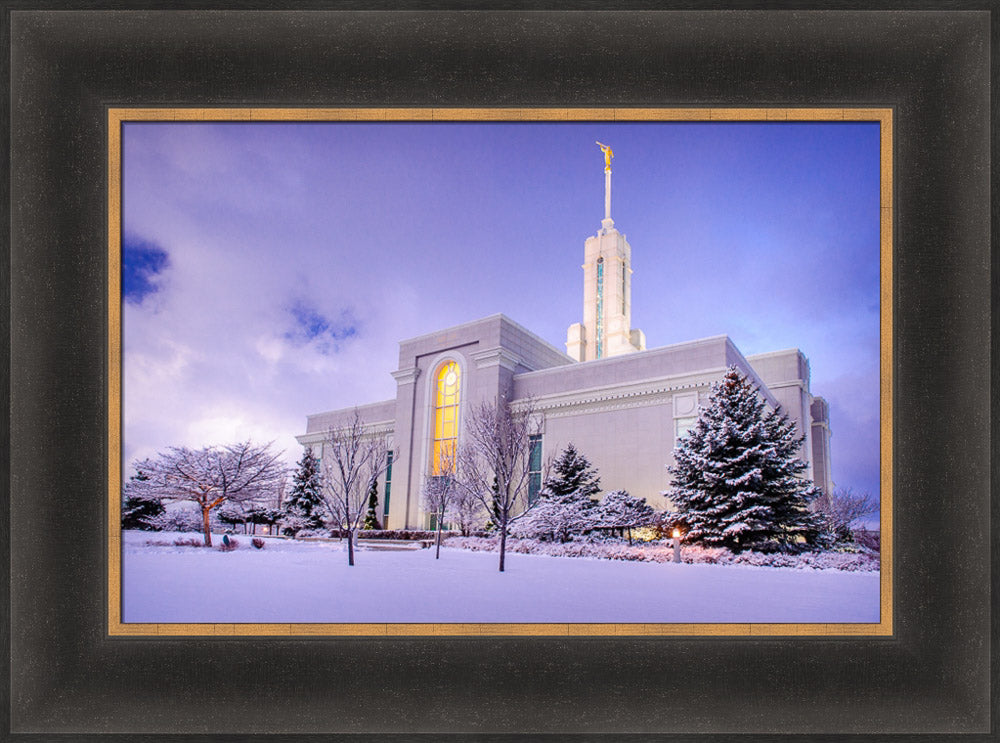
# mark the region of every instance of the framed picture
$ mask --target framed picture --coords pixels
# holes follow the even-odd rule
[[[110,390],[109,441],[121,444],[127,478],[109,477],[109,614],[112,634],[217,633],[427,635],[892,634],[891,307],[879,313],[879,297],[892,295],[892,117],[889,109],[113,109],[109,110],[109,247],[110,307],[109,368],[122,368],[122,388]],[[583,247],[582,323],[572,323],[580,297],[579,260],[561,242],[585,214],[588,194],[601,221]],[[294,420],[318,398],[342,410],[312,414],[298,437]],[[617,224],[612,215],[612,150],[598,140],[617,141]],[[510,407],[511,441],[485,422]],[[245,429],[286,448],[230,443]],[[356,561],[371,572],[369,590],[352,590]],[[769,410],[787,422],[758,440]],[[703,483],[705,467],[743,485]],[[378,462],[368,474],[361,455],[378,444]],[[512,240],[505,223],[512,214],[526,235]],[[491,576],[494,561],[479,551],[500,552],[501,576]],[[588,152],[594,172],[570,164]],[[277,470],[253,468],[252,452]]]
[[[424,732],[438,737],[501,734],[731,737],[732,733],[989,734],[990,561],[988,355],[989,135],[989,13],[687,11],[261,12],[11,10],[11,312],[12,345],[10,549],[11,734],[195,733],[406,736]],[[698,636],[697,626],[658,632],[653,623],[598,622],[580,637],[523,626],[491,638],[484,626],[431,633],[413,623],[317,622],[187,621],[122,622],[114,550],[121,514],[109,498],[123,478],[112,396],[122,379],[106,329],[115,322],[115,278],[106,263],[131,192],[115,186],[114,126],[169,118],[230,119],[242,112],[280,111],[263,120],[399,109],[488,111],[535,121],[544,111],[580,111],[580,121],[608,121],[610,112],[670,110],[795,112],[805,120],[856,119],[866,110],[892,138],[891,161],[880,159],[880,226],[891,225],[892,258],[878,296],[894,347],[881,349],[881,404],[891,406],[892,459],[880,471],[892,502],[881,523],[893,559],[880,575],[880,621],[858,623],[857,635],[796,622],[727,623],[715,636]],[[298,329],[307,336],[330,318],[302,306]],[[582,338],[611,344],[610,328],[588,328],[585,297]],[[189,203],[187,215],[166,204],[159,218],[177,223],[202,205]]]

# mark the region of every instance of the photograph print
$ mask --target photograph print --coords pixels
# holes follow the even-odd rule
[[[884,128],[877,116],[795,121],[349,121],[128,119],[120,127],[120,233],[111,241],[121,276],[121,478],[112,493],[122,634],[131,625],[327,625],[329,635],[351,625],[427,625],[429,632],[453,633],[598,624],[739,634],[749,625],[810,625],[798,633],[889,632],[882,543],[890,495],[883,486],[883,337]]]

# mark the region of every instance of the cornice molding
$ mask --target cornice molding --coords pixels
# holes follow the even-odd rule
[[[696,391],[710,387],[709,381],[668,384],[661,380],[647,386],[625,389],[610,387],[573,394],[562,394],[533,399],[532,403],[535,410],[543,413],[548,417],[558,417],[588,413],[643,407],[653,404],[672,403],[672,396],[679,391]],[[528,402],[515,400],[512,404],[513,409],[523,408]]]
[[[499,347],[482,351],[471,354],[471,358],[475,363],[477,368],[481,369],[496,366],[500,366],[511,371],[515,371],[518,364],[525,366],[522,359],[517,355],[512,353],[506,349]]]
[[[413,383],[416,381],[420,374],[420,369],[416,367],[412,367],[410,368],[397,370],[390,373],[399,385]]]

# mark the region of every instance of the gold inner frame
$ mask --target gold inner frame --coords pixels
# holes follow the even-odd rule
[[[893,166],[893,111],[889,108],[301,108],[140,108],[108,108],[108,544],[108,635],[114,636],[693,636],[891,636],[893,632],[892,430]],[[121,618],[121,212],[121,124],[145,121],[234,121],[238,122],[357,121],[569,122],[574,121],[644,122],[715,121],[740,122],[763,121],[866,121],[880,124],[880,454],[881,516],[880,619],[879,623],[516,623],[238,623],[122,623]]]

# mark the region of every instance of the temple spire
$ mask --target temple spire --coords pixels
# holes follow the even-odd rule
[[[602,224],[603,229],[608,230],[613,226],[613,221],[611,217],[611,160],[614,156],[611,147],[599,142],[596,142],[604,154],[605,162],[605,215]]]
[[[616,229],[611,218],[611,160],[614,154],[608,145],[597,142],[605,157],[605,215],[598,233],[587,238],[584,245],[583,282],[583,321],[570,326],[567,331],[566,349],[569,356],[579,361],[590,361],[645,350],[645,337],[642,331],[631,327],[631,248],[625,236]]]

